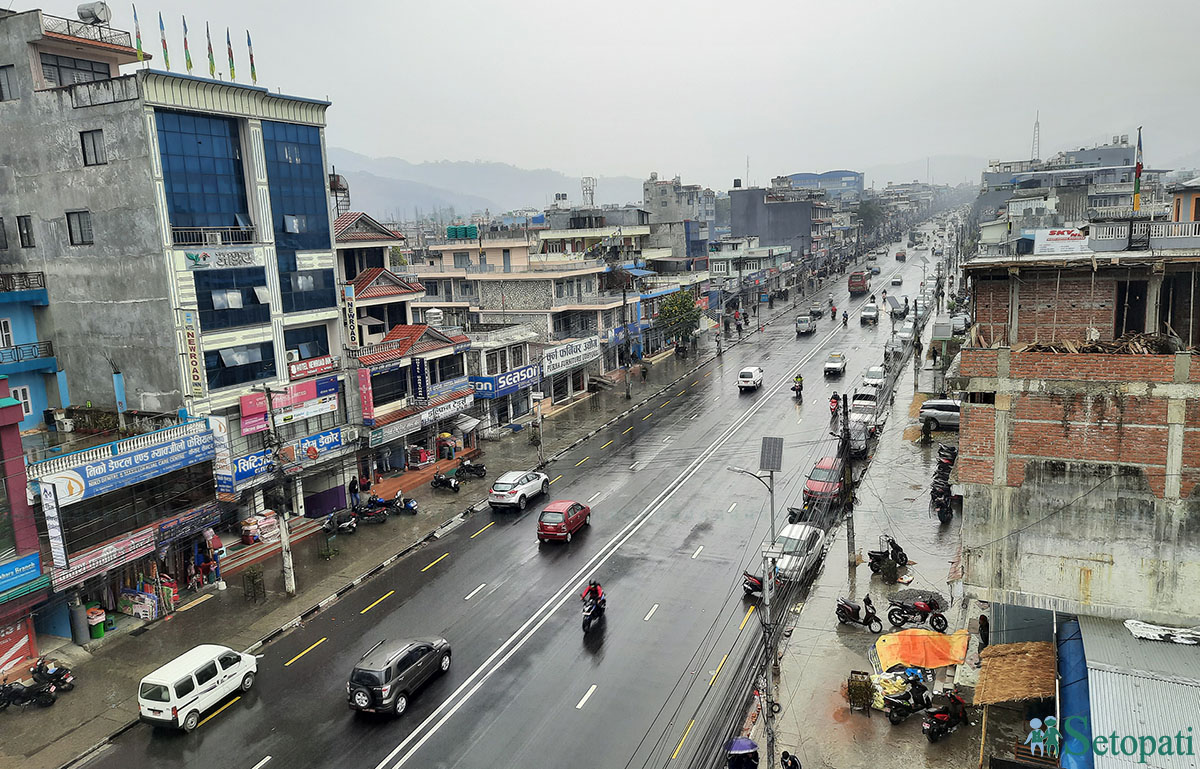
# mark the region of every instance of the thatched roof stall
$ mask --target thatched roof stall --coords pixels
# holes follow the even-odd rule
[[[981,653],[982,667],[974,696],[974,704],[981,705],[1051,698],[1056,694],[1057,659],[1055,645],[1050,642],[1025,642],[989,646]]]

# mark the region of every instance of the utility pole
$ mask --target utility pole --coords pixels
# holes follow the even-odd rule
[[[853,495],[852,488],[853,476],[851,467],[850,444],[851,439],[848,414],[850,397],[848,393],[842,402],[842,423],[840,447],[839,453],[843,460],[843,505],[847,512],[847,541],[849,564],[855,567],[856,561],[853,521]],[[876,401],[876,411],[878,408],[878,401]]]
[[[277,510],[276,515],[280,536],[282,563],[282,573],[286,595],[294,598],[296,594],[295,578],[287,517]],[[274,390],[268,384],[254,389],[265,393],[268,403],[267,411],[272,447],[272,455],[278,482],[290,496],[291,489],[280,463],[281,458],[280,454],[283,444],[278,434],[274,416],[273,401]]]
[[[628,277],[622,281],[622,326],[625,338],[624,343],[625,352],[624,356],[625,368],[625,396],[627,400],[631,400],[630,363],[631,353],[630,334],[627,317],[627,299]]]

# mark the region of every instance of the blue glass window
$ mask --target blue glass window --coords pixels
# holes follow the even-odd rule
[[[246,189],[243,177],[237,119],[156,110],[157,129],[170,221],[174,227],[233,227],[247,224],[249,219]]]
[[[327,328],[324,324],[284,330],[285,348],[289,350],[298,350],[302,360],[324,356],[329,354],[329,346]]]
[[[269,342],[205,351],[205,362],[209,389],[213,390],[274,377],[276,369],[273,343]]]
[[[200,323],[204,331],[262,324],[269,321],[270,311],[265,269],[261,267],[225,269],[194,272]]]
[[[332,269],[280,272],[280,284],[283,312],[288,313],[314,310],[336,306],[337,300],[334,273]]]

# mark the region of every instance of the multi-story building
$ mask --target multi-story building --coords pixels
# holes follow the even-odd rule
[[[52,341],[39,334],[38,316],[49,303],[44,274],[40,272],[0,272],[0,376],[7,376],[11,396],[21,403],[23,417],[20,423],[21,432],[44,427],[44,413],[53,400],[61,405],[69,403],[69,393],[63,392],[67,386],[65,372],[60,372]],[[0,220],[0,259],[6,249],[4,223]]]
[[[736,237],[757,236],[763,246],[788,246],[794,251],[796,261],[808,257],[817,265],[829,256],[829,244],[832,233],[832,206],[826,201],[824,192],[819,190],[792,189],[788,177],[778,177],[770,188],[735,188],[730,191],[732,236]]]
[[[719,294],[717,301],[727,314],[739,309],[746,309],[763,300],[762,297],[785,286],[795,269],[794,252],[789,246],[762,246],[757,236],[727,237],[709,244],[709,277],[713,287]],[[710,306],[717,303],[710,297]]]
[[[650,215],[650,223],[693,221],[711,226],[715,224],[716,214],[716,194],[712,189],[703,188],[699,185],[683,185],[679,176],[669,180],[659,178],[657,172],[652,172],[647,181],[643,182],[643,207]]]
[[[792,187],[799,189],[824,190],[829,200],[838,202],[850,203],[860,199],[864,189],[864,176],[862,172],[847,170],[834,170],[821,173],[807,172],[795,173],[788,175]]]
[[[472,413],[481,421],[481,429],[485,435],[495,435],[501,427],[518,420],[530,413],[533,406],[531,395],[541,383],[540,351],[537,344],[538,336],[530,327],[520,324],[473,324],[469,334],[472,344],[467,361],[470,380],[475,390],[475,407]]]
[[[0,483],[0,680],[6,680],[6,674],[12,671],[23,675],[27,668],[26,660],[39,654],[31,611],[47,598],[51,577],[43,571],[37,522],[25,495],[26,471],[19,427],[24,417],[22,402],[10,395],[7,378],[0,376],[0,465],[3,469],[4,483]]]
[[[392,252],[402,247],[404,239],[363,212],[345,212],[334,221],[334,232],[337,248],[338,279],[342,295],[344,335],[355,345],[368,345],[380,342],[394,326],[414,323],[413,303],[425,297],[424,287],[420,284],[402,279],[393,270]],[[395,269],[404,272],[411,268],[399,264]]]

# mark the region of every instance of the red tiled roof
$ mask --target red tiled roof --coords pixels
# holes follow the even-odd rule
[[[374,427],[381,427],[419,413],[474,393],[473,386],[436,397],[430,400],[428,404],[419,406],[414,406],[384,415],[376,419]]]
[[[374,298],[390,296],[398,296],[422,291],[424,288],[421,284],[405,281],[384,268],[369,268],[358,275],[353,282],[356,298]],[[378,285],[371,285],[386,274],[390,279]]]
[[[364,212],[346,212],[336,218],[334,224],[334,231],[335,239],[342,242],[403,240],[404,236],[400,233],[388,229]],[[364,232],[346,233],[348,229],[360,220],[365,218],[368,224],[377,230],[376,232]]]
[[[404,324],[393,327],[385,336],[381,343],[397,343],[397,348],[388,350],[360,355],[358,359],[360,365],[370,367],[416,354],[423,353],[451,346],[461,342],[470,342],[469,337],[462,335],[448,337],[427,325]],[[421,340],[428,333],[429,338]]]
[[[426,325],[419,325],[415,324],[407,325],[401,324],[395,326],[387,333],[382,341],[387,342],[400,342],[402,346],[406,349],[416,342],[430,328]]]

